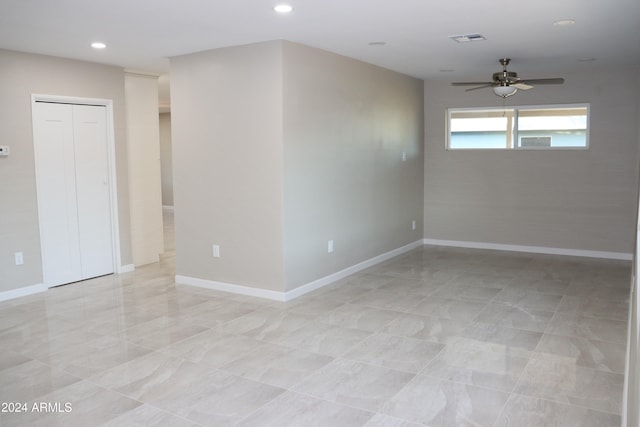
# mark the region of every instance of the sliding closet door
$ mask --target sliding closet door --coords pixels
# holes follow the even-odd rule
[[[113,258],[110,209],[108,156],[107,145],[106,108],[99,106],[73,105],[73,114],[77,202],[78,212],[79,245],[80,249],[82,276],[83,279],[113,273]]]
[[[111,236],[111,214],[109,192],[105,107],[41,102],[35,102],[33,111],[37,188],[44,279],[47,286],[55,286],[106,274],[113,273],[113,244]]]

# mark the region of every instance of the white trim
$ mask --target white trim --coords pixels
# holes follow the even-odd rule
[[[163,205],[162,207],[163,211],[172,212],[174,212],[175,209],[173,205]]]
[[[122,273],[126,273],[135,271],[135,265],[133,264],[128,264],[126,265],[120,265],[117,272],[118,274]]]
[[[14,289],[8,291],[0,292],[0,302],[22,297],[43,292],[47,291],[48,287],[43,284],[38,284]]]
[[[595,258],[611,259],[631,261],[633,257],[631,253],[586,250],[544,247],[500,244],[479,242],[459,241],[450,240],[430,239],[426,238],[422,241],[424,245],[444,246],[465,248],[484,249],[545,254]]]
[[[157,79],[160,77],[160,73],[151,72],[142,70],[132,69],[125,68],[124,70],[125,74],[140,77],[144,77]]]
[[[177,284],[182,284],[231,293],[245,295],[277,301],[286,301],[286,294],[282,292],[263,289],[209,280],[180,275],[176,275],[175,280]]]
[[[447,108],[446,129],[447,135],[444,148],[448,151],[485,151],[489,152],[502,151],[534,151],[538,150],[559,151],[571,151],[588,150],[590,147],[590,134],[591,124],[590,120],[591,112],[591,103],[571,103],[569,104],[554,104],[532,105],[520,105],[504,106],[495,105],[480,107],[464,107],[460,108],[454,107]],[[520,147],[514,146],[510,148],[450,148],[451,138],[450,124],[451,120],[451,111],[495,110],[499,112],[508,109],[512,110],[543,109],[581,108],[586,106],[587,112],[586,118],[587,122],[586,125],[585,146],[566,147],[562,146],[556,147]],[[517,135],[517,122],[516,127],[513,135]]]
[[[113,101],[109,99],[76,97],[41,94],[31,94],[32,118],[32,127],[36,125],[33,121],[33,111],[36,101],[72,104],[86,104],[102,106],[106,108],[107,147],[108,147],[107,153],[109,170],[109,190],[111,213],[111,230],[113,246],[112,261],[114,273],[120,273],[121,251],[119,228],[119,224],[116,163],[115,130],[115,124],[113,108]],[[44,255],[44,251],[42,239],[40,239],[41,251]],[[34,142],[34,157],[38,155],[35,149],[35,139]],[[46,277],[43,277],[44,284],[47,284]],[[39,221],[39,229],[42,227]],[[44,268],[44,259],[42,262]]]
[[[377,256],[337,272],[321,278],[286,292],[275,291],[203,279],[180,275],[175,276],[176,283],[200,287],[215,290],[250,296],[284,302],[289,301],[325,286],[336,281],[387,260],[405,253],[422,246],[423,242],[419,240],[412,243]]]
[[[422,246],[422,241],[419,240],[412,243],[377,256],[337,272],[314,281],[298,287],[286,292],[286,301],[293,299],[313,291],[351,275],[392,258],[400,255]]]

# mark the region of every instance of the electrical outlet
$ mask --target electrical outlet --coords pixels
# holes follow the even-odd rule
[[[15,264],[16,265],[23,265],[24,263],[24,261],[23,252],[16,252],[15,254],[14,252]]]
[[[415,230],[416,228],[416,222],[414,219],[412,222],[412,230]]]
[[[215,258],[219,258],[221,257],[220,252],[220,246],[218,245],[213,245],[212,250],[214,259]]]
[[[404,163],[407,159],[406,151],[405,153],[403,150],[402,155],[402,160]]]
[[[334,242],[333,240],[329,240],[328,243],[328,253],[332,253],[334,250]]]

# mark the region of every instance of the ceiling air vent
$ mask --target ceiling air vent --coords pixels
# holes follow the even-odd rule
[[[449,38],[456,42],[461,43],[466,43],[486,40],[486,38],[480,34],[476,33],[472,33],[474,34],[469,34],[459,35],[449,36]]]

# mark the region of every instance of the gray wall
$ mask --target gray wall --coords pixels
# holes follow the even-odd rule
[[[487,90],[468,92],[444,82],[430,81],[425,83],[425,126],[426,132],[424,237],[436,239],[628,253],[632,252],[637,175],[636,156],[638,145],[637,124],[638,93],[635,75],[632,71],[608,70],[604,72],[564,75],[566,82],[563,86],[540,86],[526,92],[521,91],[506,100],[506,105],[539,105],[569,103],[591,103],[590,149],[582,151],[446,151],[446,108],[451,107],[502,106],[502,100]]]
[[[31,111],[31,93],[42,94],[112,99],[114,108],[115,135],[119,217],[121,248],[121,264],[131,264],[126,135],[124,109],[124,74],[121,68],[44,56],[0,50],[0,144],[11,146],[11,155],[7,158],[0,158],[0,236],[0,292],[43,283],[37,206]],[[13,254],[18,251],[24,252],[24,266],[15,266]]]
[[[277,41],[192,54],[172,59],[172,113],[177,269],[178,275],[284,292],[422,238],[422,148],[422,81],[330,53],[287,42]],[[221,259],[212,258],[211,247],[215,242],[221,246]],[[334,239],[336,252],[327,254],[327,241]],[[417,230],[411,230],[411,221],[416,220]],[[408,161],[401,161],[404,150]]]
[[[640,319],[638,311],[640,304],[640,294],[638,291],[638,275],[640,272],[640,254],[638,250],[640,241],[640,201],[640,196],[636,201],[638,209],[636,216],[636,243],[634,251],[632,282],[630,297],[630,311],[628,333],[627,362],[624,393],[625,397],[623,411],[623,427],[640,427],[640,352]],[[638,146],[640,146],[640,107],[637,112],[637,118]],[[637,93],[639,99],[640,97],[640,84],[637,87]],[[640,83],[640,73],[637,73],[637,81]],[[640,159],[640,154],[636,161],[636,165]],[[638,180],[640,183],[640,176]]]
[[[296,44],[284,42],[284,186],[285,250],[287,291],[422,238],[423,150],[423,81],[342,56]],[[334,240],[334,252],[329,254],[326,247],[329,240]],[[411,221],[416,220],[416,231],[411,228]],[[406,154],[406,161],[402,161],[403,150]]]
[[[171,59],[171,99],[176,247],[176,274],[196,278],[279,291],[283,291],[284,275],[283,242],[282,135],[282,78],[281,43],[273,42],[201,52]],[[221,258],[212,258],[212,244],[220,244]]]
[[[160,149],[161,171],[161,181],[162,203],[163,206],[174,206],[173,195],[173,183],[172,160],[171,129],[171,113],[159,113],[160,137]]]

